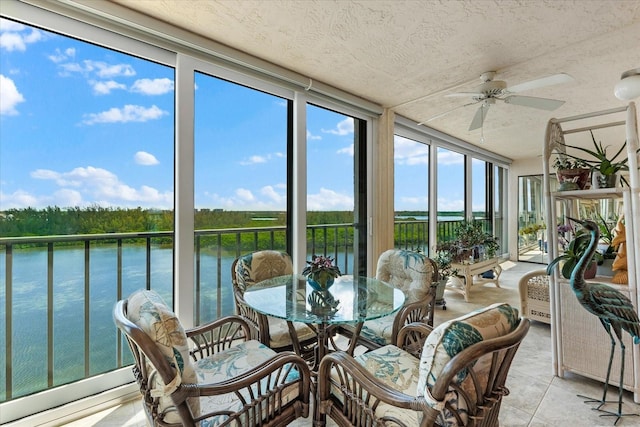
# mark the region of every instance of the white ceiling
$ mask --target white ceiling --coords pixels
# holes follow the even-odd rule
[[[296,72],[394,110],[397,114],[418,122],[468,103],[471,99],[443,97],[450,92],[471,91],[480,84],[480,73],[497,70],[496,80],[505,80],[509,86],[562,72],[573,76],[574,82],[518,93],[523,95],[564,100],[565,104],[553,112],[502,103],[491,106],[485,122],[483,148],[513,159],[540,156],[547,120],[553,117],[565,117],[622,106],[624,102],[614,97],[613,89],[623,71],[640,67],[640,0],[526,0],[356,1],[303,0],[222,1],[208,0],[110,0],[130,8]],[[479,104],[458,109],[427,124],[431,127],[480,146],[481,130],[467,131]],[[614,135],[616,145],[625,138],[620,127],[620,135]]]

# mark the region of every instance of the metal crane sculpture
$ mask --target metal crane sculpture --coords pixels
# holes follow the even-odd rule
[[[622,339],[622,330],[626,331],[632,336],[634,344],[640,343],[640,321],[631,301],[627,296],[610,286],[602,283],[589,283],[584,280],[584,273],[594,254],[599,240],[599,229],[596,223],[590,220],[584,221],[568,218],[572,221],[580,224],[589,232],[591,237],[588,247],[575,266],[570,278],[570,284],[580,304],[588,311],[597,316],[611,339],[611,348],[602,400],[587,397],[587,403],[600,403],[593,409],[606,413],[600,416],[616,416],[615,425],[621,417],[629,415],[637,416],[640,414],[622,414],[622,401],[625,360],[625,345]],[[617,412],[607,411],[600,408],[606,403],[606,397],[616,342],[612,334],[612,329],[620,343],[621,355],[621,362]]]

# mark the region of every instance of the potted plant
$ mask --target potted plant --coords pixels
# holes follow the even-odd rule
[[[433,258],[438,267],[438,272],[439,280],[436,289],[436,304],[443,305],[445,287],[450,277],[455,276],[458,272],[458,270],[452,268],[453,257],[449,251],[441,250],[436,250],[435,254]]]
[[[617,183],[617,179],[620,171],[628,171],[628,158],[618,159],[621,154],[625,152],[627,142],[625,141],[617,152],[610,159],[607,154],[607,149],[609,146],[604,147],[602,142],[597,142],[592,131],[590,131],[594,147],[593,150],[581,147],[565,144],[564,146],[581,151],[593,157],[593,159],[582,159],[576,156],[569,154],[566,155],[577,161],[585,162],[592,171],[592,188],[608,188],[615,187]],[[628,186],[624,177],[620,177],[622,182]],[[635,152],[640,152],[640,149]]]
[[[613,262],[617,255],[617,248],[613,246],[614,233],[614,229],[619,219],[618,215],[613,215],[613,219],[609,220],[606,219],[598,211],[594,219],[600,231],[600,241],[598,247],[598,252],[602,255],[598,262],[598,270],[597,274],[601,276],[613,276],[612,266]]]
[[[556,170],[556,174],[559,184],[559,191],[578,190],[585,189],[588,183],[591,170],[588,164],[581,159],[570,156],[559,152],[553,163],[553,166]]]
[[[561,263],[561,274],[564,278],[569,279],[576,265],[587,249],[591,238],[589,234],[582,233],[575,236],[574,239],[569,242],[564,253],[552,260],[548,265],[546,270],[548,275],[551,275],[555,266]],[[600,257],[600,254],[596,253],[585,273],[585,279],[590,279],[595,277],[597,269],[597,261]]]
[[[462,221],[454,231],[455,238],[450,240],[438,243],[436,251],[446,251],[450,253],[452,257],[452,261],[458,263],[467,260],[471,257],[475,260],[480,259],[480,253],[484,252],[485,257],[490,258],[495,256],[499,247],[498,238],[486,232],[482,228],[482,221],[473,220],[471,221]]]
[[[307,266],[302,270],[302,275],[306,276],[308,282],[314,290],[319,291],[327,290],[333,283],[336,278],[341,275],[339,268],[332,262],[334,262],[333,258],[319,255],[313,255],[311,261],[307,261]]]

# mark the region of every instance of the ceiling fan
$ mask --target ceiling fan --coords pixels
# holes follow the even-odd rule
[[[571,82],[573,79],[570,75],[562,73],[521,83],[513,86],[507,86],[506,81],[494,80],[496,71],[489,71],[481,74],[480,78],[483,83],[472,92],[458,92],[445,95],[447,97],[471,97],[473,101],[427,119],[425,123],[445,115],[460,108],[466,107],[471,105],[480,104],[480,105],[469,127],[469,132],[482,127],[488,111],[489,107],[498,101],[502,101],[508,104],[512,104],[551,111],[563,105],[565,101],[553,99],[518,95],[513,94],[521,92],[553,85]]]

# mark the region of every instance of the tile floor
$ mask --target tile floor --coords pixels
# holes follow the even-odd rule
[[[533,321],[530,330],[512,364],[507,383],[511,393],[504,398],[500,416],[500,424],[504,427],[608,426],[612,426],[614,419],[607,417],[602,417],[580,398],[576,394],[599,397],[602,393],[602,384],[576,375],[568,375],[564,378],[555,377],[552,373],[550,333],[549,325]],[[437,307],[435,317],[436,324],[448,319],[462,315],[473,309],[488,305],[494,302],[507,302],[519,308],[518,280],[525,272],[542,267],[538,264],[505,262],[502,266],[504,270],[500,278],[501,286],[500,290],[490,283],[472,290],[471,301],[467,303],[460,294],[445,292],[447,310]],[[72,427],[94,426],[99,427],[142,427],[147,425],[140,403],[138,400],[97,413],[65,425]],[[634,403],[632,394],[625,391],[623,413],[640,414],[640,405]],[[617,424],[618,427],[640,426],[640,416],[623,417]],[[312,426],[311,418],[296,421],[292,426],[299,427]],[[610,396],[617,396],[617,389],[612,388]],[[336,426],[330,420],[328,426]],[[615,409],[615,403],[610,409]]]

